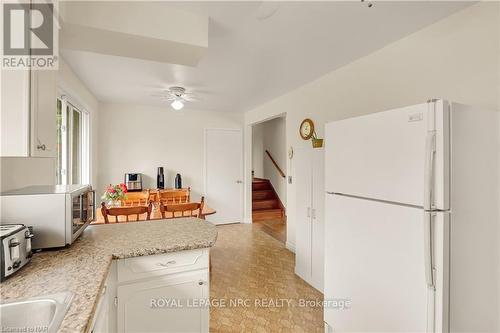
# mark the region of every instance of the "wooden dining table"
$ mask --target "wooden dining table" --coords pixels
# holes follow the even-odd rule
[[[159,209],[157,205],[153,205],[153,210],[150,218],[151,220],[156,219],[173,219],[172,213],[166,212],[165,214],[165,218],[162,217]],[[204,220],[207,215],[211,215],[216,213],[216,210],[212,208],[205,205],[202,210],[200,218]],[[95,221],[90,224],[104,224],[105,222],[100,209],[96,209],[96,217]],[[125,222],[127,221],[125,216],[118,216],[118,222]],[[136,217],[130,214],[128,222],[137,221]],[[145,214],[144,216],[140,216],[138,221],[145,221]],[[113,219],[110,219],[110,223],[115,223],[114,217]],[[181,217],[180,213],[177,213],[175,217]],[[193,211],[193,214],[196,215],[197,211]]]

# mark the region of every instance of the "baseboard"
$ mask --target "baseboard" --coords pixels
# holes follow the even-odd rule
[[[244,217],[243,222],[244,223],[251,224],[253,223],[252,218],[253,217]]]
[[[295,253],[295,244],[291,243],[287,241],[285,245],[286,248],[292,252]]]

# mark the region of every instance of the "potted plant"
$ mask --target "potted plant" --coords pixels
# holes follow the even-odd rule
[[[107,207],[112,207],[121,206],[121,201],[125,199],[126,199],[126,194],[128,191],[126,185],[122,183],[123,184],[112,185],[110,184],[106,189],[106,190],[101,198],[107,202]]]

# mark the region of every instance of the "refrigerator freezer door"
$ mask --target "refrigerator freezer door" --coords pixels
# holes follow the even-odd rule
[[[428,325],[428,305],[429,289],[426,282],[425,272],[424,225],[424,211],[421,209],[336,195],[327,195],[326,202],[325,231],[325,300],[338,299],[346,299],[351,302],[350,308],[342,309],[325,306],[324,312],[325,322],[331,325],[336,332],[426,332]]]
[[[433,209],[448,209],[448,172],[449,120],[448,104],[441,100],[431,103],[426,103],[329,123],[326,126],[326,191],[423,207],[425,194],[432,196],[429,200]],[[426,172],[426,167],[433,168]],[[430,181],[426,185],[425,180]]]

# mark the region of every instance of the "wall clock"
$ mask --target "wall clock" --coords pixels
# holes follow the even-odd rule
[[[307,118],[303,120],[299,128],[299,132],[302,139],[307,140],[311,139],[313,137],[314,133],[314,124],[312,120],[308,118]]]

